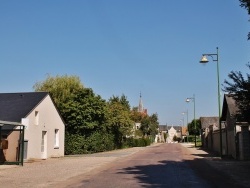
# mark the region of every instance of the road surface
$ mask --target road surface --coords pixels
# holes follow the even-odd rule
[[[238,187],[250,187],[250,162],[246,161],[222,160],[213,156],[206,152],[189,144],[169,144],[163,143],[145,147],[139,147],[87,155],[69,156],[62,158],[55,158],[51,159],[34,161],[25,163],[23,167],[19,166],[0,165],[0,187],[7,188],[40,188],[44,187],[49,188],[73,188],[77,187],[92,188],[136,188],[144,187],[148,188],[152,187],[156,188],[167,187],[173,188],[184,187],[223,187]]]
[[[148,148],[128,157],[119,159],[110,164],[104,168],[91,171],[91,172],[82,176],[75,177],[68,181],[65,187],[75,187],[94,188],[105,187],[110,188],[127,187],[131,188],[148,187],[196,187],[214,187],[214,184],[207,180],[199,176],[196,170],[192,168],[192,163],[189,162],[194,160],[194,156],[190,155],[187,149],[178,144],[164,144]]]

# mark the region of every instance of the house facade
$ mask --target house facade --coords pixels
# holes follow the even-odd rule
[[[23,154],[25,160],[34,159],[46,159],[52,157],[60,157],[64,156],[64,144],[65,126],[63,121],[49,93],[45,92],[28,92],[26,93],[4,93],[0,94],[0,120],[6,121],[19,122],[25,126],[24,131],[24,156]],[[16,159],[20,156],[20,134],[18,131],[14,131],[15,127],[13,127],[13,131],[9,130],[2,134],[2,140],[8,140],[8,147],[2,152],[6,161],[12,161]]]
[[[173,142],[174,140],[175,135],[177,138],[182,138],[182,127],[180,126],[172,126],[168,129],[168,133],[167,142]]]

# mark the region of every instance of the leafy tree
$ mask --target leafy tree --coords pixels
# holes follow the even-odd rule
[[[106,101],[102,99],[99,95],[95,95],[92,89],[88,88],[84,88],[80,81],[79,77],[73,76],[58,76],[54,77],[48,76],[45,81],[36,83],[34,87],[36,91],[48,91],[51,95],[55,102],[66,124],[65,131],[65,154],[76,154],[93,152],[102,151],[108,150],[114,146],[110,143],[113,143],[114,137],[110,132],[107,123],[107,105]]]
[[[150,118],[151,123],[150,126],[150,135],[151,135],[155,136],[158,132],[159,124],[158,119],[158,115],[155,113],[151,115]]]
[[[120,103],[128,110],[130,110],[130,106],[129,101],[128,101],[126,96],[123,94],[122,95],[120,98]]]
[[[236,115],[236,118],[240,121],[244,120],[246,121],[250,121],[249,117],[250,109],[250,74],[247,74],[245,79],[240,71],[231,71],[228,76],[231,81],[231,82],[227,80],[224,81],[225,85],[224,86],[224,91],[230,93],[228,94],[232,94],[232,96],[236,102],[236,104],[239,109],[239,110]],[[250,64],[247,64],[247,66],[250,70]]]
[[[60,76],[58,75],[54,77],[49,75],[47,75],[47,77],[44,81],[36,82],[33,88],[36,91],[45,91],[49,92],[54,101],[59,109],[60,111],[63,107],[64,109],[63,104],[67,102],[69,99],[77,94],[79,90],[83,89],[84,87],[80,80],[80,78],[76,76],[67,76],[69,75]]]
[[[246,9],[247,10],[249,15],[250,15],[250,1],[248,0],[239,0],[240,2],[240,6]],[[248,34],[248,40],[250,40],[250,31]]]
[[[66,124],[67,124],[66,129],[69,133],[75,134],[79,134],[88,136],[89,135],[94,131],[101,130],[105,130],[106,120],[106,116],[107,110],[106,105],[106,101],[102,99],[99,95],[95,95],[92,89],[88,88],[84,88],[84,89],[78,91],[78,93],[74,96],[69,101],[64,104],[64,108],[62,111],[62,116],[64,117]]]
[[[141,122],[140,130],[142,131],[144,137],[145,136],[146,136],[150,134],[150,132],[149,128],[151,123],[150,120],[149,116],[147,116],[143,118]]]
[[[201,123],[200,119],[194,119],[196,120],[192,120],[192,122],[188,124],[188,130],[190,135],[195,135],[196,133],[196,136],[199,132],[201,128]]]
[[[126,110],[130,110],[130,106],[129,101],[128,101],[126,96],[125,96],[123,93],[121,97],[117,96],[112,96],[109,100],[110,103],[116,103],[116,102],[121,104]]]
[[[131,111],[131,118],[134,122],[139,123],[142,121],[145,116],[147,116],[147,115],[142,113],[138,111],[138,107],[134,107]]]
[[[117,145],[117,147],[122,147],[123,142],[125,137],[131,135],[131,133],[134,123],[130,118],[130,113],[129,104],[124,95],[121,98],[113,96],[113,97],[109,99],[108,104],[108,125],[110,126],[115,137],[115,142]]]
[[[157,128],[159,127],[158,119],[158,115],[156,114],[152,114],[151,116],[147,116],[143,117],[142,122],[141,120],[141,125],[140,130],[142,131],[144,136],[150,135],[155,136],[157,132]]]

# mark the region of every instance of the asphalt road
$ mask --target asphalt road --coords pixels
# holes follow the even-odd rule
[[[127,188],[152,187],[156,188],[167,187],[200,187],[204,188],[209,187],[215,187],[214,183],[208,179],[205,179],[197,173],[190,162],[194,160],[194,156],[190,155],[187,149],[179,144],[162,144],[142,150],[128,157],[119,159],[110,164],[104,168],[92,171],[84,176],[79,176],[68,181],[65,187],[71,187],[98,188],[102,187],[113,188]]]
[[[231,188],[250,187],[250,161],[240,161],[221,159],[199,148],[194,148],[192,144],[169,144],[163,143],[161,144],[156,144],[146,147],[131,148],[106,152],[87,155],[83,155],[67,156],[63,158],[54,158],[45,160],[31,161],[25,163],[23,167],[21,166],[0,165],[0,188],[43,188],[73,188],[77,187],[92,188],[135,188],[143,187],[148,188],[152,187],[156,188],[167,187],[173,188],[186,187],[184,188],[193,187],[217,187],[222,188],[227,187]]]

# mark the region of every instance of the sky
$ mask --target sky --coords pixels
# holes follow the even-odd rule
[[[160,125],[183,125],[194,118],[194,102],[186,103],[186,98],[195,96],[195,117],[218,116],[217,63],[209,57],[210,62],[203,66],[199,62],[203,53],[216,53],[216,47],[219,47],[219,67],[220,85],[228,78],[228,74],[232,71],[241,71],[244,75],[250,70],[245,66],[250,60],[250,43],[247,39],[247,35],[250,30],[249,17],[246,10],[240,7],[238,0],[189,0],[89,0],[45,0],[41,1],[29,0],[0,0],[0,93],[19,92],[33,92],[33,86],[36,82],[45,80],[48,74],[52,76],[61,75],[70,75],[79,76],[84,86],[89,88],[106,100],[113,96],[120,96],[124,94],[132,107],[138,106],[141,92],[144,107],[148,110],[149,115],[157,112]],[[225,94],[221,90],[221,106]],[[181,114],[188,111],[188,115]]]

